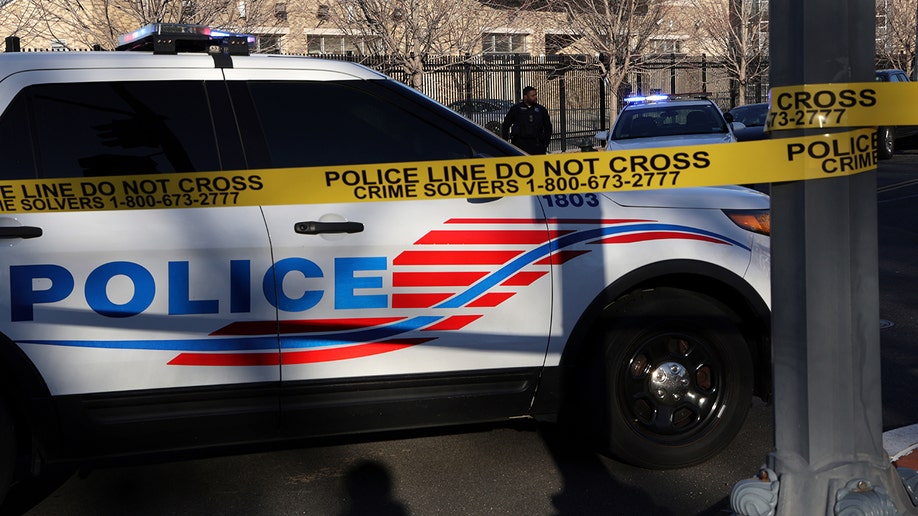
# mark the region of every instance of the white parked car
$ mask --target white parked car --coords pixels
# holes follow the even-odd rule
[[[741,429],[753,392],[767,393],[770,376],[768,197],[736,187],[482,199],[246,206],[233,204],[233,194],[270,183],[272,169],[521,154],[500,138],[394,80],[357,64],[291,56],[194,53],[204,32],[188,29],[162,46],[144,43],[171,28],[160,26],[130,43],[131,52],[0,54],[0,239],[0,281],[6,293],[0,297],[0,499],[14,480],[28,477],[42,463],[219,445],[505,420],[522,416],[552,421],[560,412],[595,438],[598,448],[639,466],[667,468],[698,463],[720,451]],[[206,174],[170,183],[171,174],[232,170],[232,181],[211,180]],[[96,186],[71,190],[42,181],[57,177]],[[124,185],[131,194],[113,195],[105,184]],[[123,209],[101,210],[109,202]]]

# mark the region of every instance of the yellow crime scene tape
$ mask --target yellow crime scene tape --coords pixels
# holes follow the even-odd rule
[[[918,83],[850,83],[773,88],[766,130],[819,129],[868,126],[864,128],[826,134],[735,143],[631,150],[418,162],[214,172],[116,176],[93,178],[0,181],[0,213],[60,212],[366,202],[458,198],[482,198],[638,190],[778,182],[849,176],[877,168],[875,125],[909,125],[918,123],[917,117],[900,108],[918,96]]]
[[[918,124],[918,114],[909,109],[918,97],[918,83],[865,82],[857,83],[821,84],[772,88],[770,92],[770,107],[765,130],[819,129],[846,127],[913,125]]]
[[[874,128],[791,139],[636,150],[624,152],[598,152],[420,162],[236,171],[232,172],[190,173],[0,182],[0,213],[148,209],[334,203],[561,194],[776,182],[851,175],[876,168]]]

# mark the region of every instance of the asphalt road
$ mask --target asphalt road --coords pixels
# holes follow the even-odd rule
[[[918,423],[918,397],[914,394],[918,381],[918,259],[918,190],[918,150],[908,150],[894,156],[892,160],[881,162],[878,177],[878,226],[880,302],[881,340],[883,411],[883,426],[885,430]]]
[[[239,451],[231,456],[194,458],[169,462],[104,464],[72,474],[64,469],[34,493],[15,492],[7,513],[37,515],[127,514],[328,515],[582,515],[709,515],[729,513],[728,497],[733,484],[755,474],[773,445],[771,407],[757,400],[739,437],[723,453],[701,466],[672,471],[650,471],[630,467],[569,445],[550,427],[523,421],[501,426],[473,427],[451,432],[404,434],[377,441],[325,443],[314,447]],[[884,430],[918,423],[918,397],[913,394],[918,378],[918,261],[913,259],[918,245],[918,151],[907,151],[881,164],[878,179],[878,218],[880,301]]]

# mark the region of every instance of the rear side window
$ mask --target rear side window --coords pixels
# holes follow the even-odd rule
[[[425,116],[424,109],[406,109],[398,99],[389,100],[390,91],[371,92],[364,89],[363,81],[344,81],[340,82],[251,82],[249,88],[267,145],[271,166],[286,167],[353,164],[433,160],[472,157],[476,151],[471,144]]]
[[[13,134],[22,143],[29,132],[34,150],[35,168],[39,178],[87,177],[132,174],[146,174],[219,170],[220,166],[212,121],[203,82],[190,81],[186,82],[115,82],[47,84],[30,86],[18,95],[0,121],[0,135]]]
[[[29,120],[26,101],[21,93],[7,108],[0,119],[0,173],[0,180],[35,179],[36,173],[30,137]]]

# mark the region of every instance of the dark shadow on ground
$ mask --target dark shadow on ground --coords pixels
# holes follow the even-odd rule
[[[409,512],[405,508],[404,504],[393,498],[393,481],[391,473],[382,463],[371,460],[360,462],[348,469],[343,480],[347,506],[340,516],[408,516]]]
[[[613,478],[599,456],[588,448],[571,439],[570,432],[564,430],[561,425],[545,425],[539,426],[539,432],[552,456],[563,479],[563,490],[552,498],[552,502],[559,516],[613,515],[618,514],[664,515],[671,513],[655,505],[649,494],[642,488],[621,484]]]

